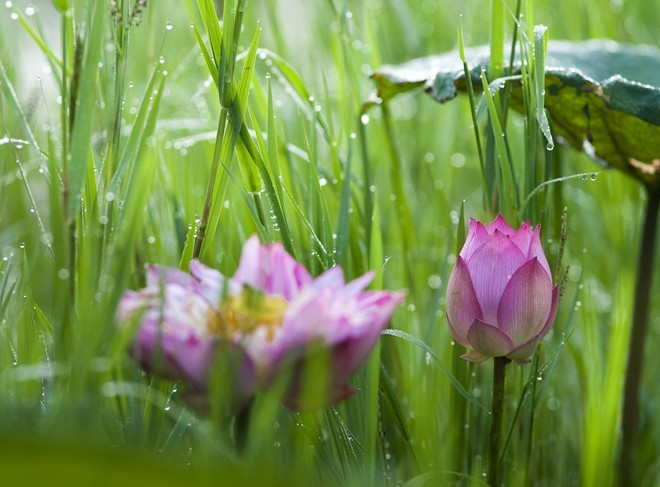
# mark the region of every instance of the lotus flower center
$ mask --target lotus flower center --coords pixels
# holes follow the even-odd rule
[[[266,332],[266,340],[273,341],[276,332],[281,326],[288,304],[281,296],[268,295],[251,288],[245,287],[239,294],[228,297],[220,303],[218,311],[211,321],[209,331],[221,337],[231,339],[252,334],[259,328],[264,328]]]

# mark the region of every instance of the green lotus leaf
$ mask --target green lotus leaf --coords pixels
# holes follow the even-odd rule
[[[563,142],[586,153],[596,161],[619,169],[652,186],[660,186],[660,61],[660,50],[651,46],[632,46],[605,40],[593,40],[582,42],[550,41],[547,50],[545,80],[545,106],[550,117],[553,133]],[[376,84],[378,98],[385,101],[401,93],[421,88],[436,101],[443,103],[452,99],[466,87],[463,65],[457,51],[413,60],[397,66],[386,65],[373,72],[371,76]],[[480,72],[488,67],[489,51],[487,46],[466,49],[466,59],[474,88],[481,87]],[[522,93],[519,80],[513,79],[512,107],[522,111]],[[512,76],[520,75],[520,60],[515,60]]]

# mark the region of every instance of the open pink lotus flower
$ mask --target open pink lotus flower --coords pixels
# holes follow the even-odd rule
[[[527,221],[515,232],[501,215],[486,227],[480,222],[470,219],[469,233],[449,279],[446,300],[446,309],[449,326],[456,340],[469,350],[462,358],[475,362],[480,362],[492,357],[504,356],[521,364],[529,362],[528,358],[534,351],[538,343],[548,332],[556,315],[559,287],[553,285],[551,272],[540,242],[540,225],[533,229]]]
[[[402,301],[403,293],[364,290],[373,278],[372,272],[346,284],[341,267],[332,268],[315,279],[277,243],[261,245],[256,236],[249,239],[244,245],[238,269],[231,279],[197,261],[191,261],[189,274],[174,268],[149,267],[146,289],[125,292],[119,307],[119,319],[123,324],[139,318],[139,328],[132,347],[132,355],[141,362],[144,369],[170,379],[187,381],[191,386],[191,402],[203,404],[215,360],[222,359],[234,361],[235,402],[239,403],[250,397],[256,389],[267,387],[284,364],[292,365],[291,382],[285,401],[296,408],[301,394],[300,369],[311,353],[321,347],[329,356],[328,395],[319,406],[342,400],[352,393],[346,382],[365,362],[396,307]]]

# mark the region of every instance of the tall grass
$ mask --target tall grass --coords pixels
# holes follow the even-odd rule
[[[488,218],[495,204],[486,198],[468,98],[441,107],[420,94],[406,95],[367,111],[365,104],[373,88],[366,74],[379,65],[457,48],[460,15],[465,46],[489,43],[488,2],[313,1],[183,2],[160,0],[137,12],[138,2],[7,2],[0,10],[0,415],[2,481],[21,483],[47,479],[54,484],[96,474],[125,483],[123,464],[135,483],[207,484],[228,478],[330,485],[483,485],[491,369],[458,361],[459,346],[453,343],[444,318],[444,290],[469,217]],[[500,181],[499,208],[510,217],[540,222],[553,269],[558,264],[564,209],[566,238],[560,270],[568,269],[556,325],[529,366],[509,368],[504,419],[503,477],[507,485],[608,485],[616,479],[622,381],[643,193],[634,182],[615,172],[602,171],[596,179],[571,178],[535,193],[523,209],[524,198],[547,179],[594,171],[586,156],[549,144],[540,129],[538,67],[529,65],[525,118],[506,111],[506,91],[487,101],[492,124],[481,126],[485,164],[502,164]],[[238,445],[235,422],[195,414],[182,403],[177,384],[144,375],[126,353],[131,330],[118,330],[114,312],[123,290],[142,286],[146,262],[185,268],[194,256],[230,275],[236,268],[242,242],[254,232],[266,241],[280,241],[314,274],[340,263],[349,278],[376,269],[375,287],[406,290],[406,300],[364,370],[354,377],[355,397],[317,413],[293,413],[278,405],[276,390],[258,396],[252,406],[246,443]],[[546,24],[551,39],[607,36],[619,41],[660,44],[660,6],[648,1],[535,1],[523,3],[518,48],[539,49],[547,35],[532,25]],[[656,420],[660,394],[657,372],[650,365],[644,378],[642,452],[644,486],[659,482],[660,427]],[[509,50],[517,2],[502,3],[500,35]],[[653,299],[649,351],[660,343],[660,299]],[[66,14],[52,6],[72,4]]]

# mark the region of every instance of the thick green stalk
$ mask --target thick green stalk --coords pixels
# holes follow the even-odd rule
[[[639,472],[638,457],[639,403],[640,388],[642,375],[645,343],[648,328],[650,309],[650,300],[653,280],[654,260],[657,232],[658,215],[660,208],[660,187],[648,187],[648,197],[640,248],[634,299],[633,321],[629,345],[628,358],[625,381],[622,427],[622,446],[620,452],[620,477],[619,482],[620,486],[638,485],[636,476]]]
[[[504,402],[505,366],[511,361],[505,357],[494,357],[491,418],[488,441],[488,464],[487,479],[490,486],[495,487],[499,486],[499,462]]]

